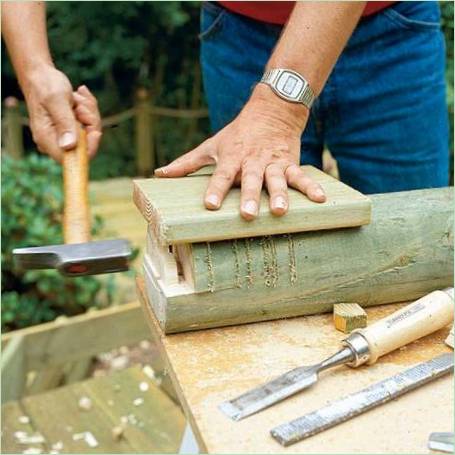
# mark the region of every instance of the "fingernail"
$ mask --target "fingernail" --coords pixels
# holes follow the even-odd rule
[[[218,196],[214,194],[211,194],[206,197],[206,204],[212,208],[218,208],[220,204]]]
[[[286,207],[286,203],[285,199],[281,196],[278,196],[274,199],[273,204],[273,208],[278,209],[285,209]]]
[[[243,211],[248,214],[254,216],[256,216],[258,211],[258,206],[256,202],[252,200],[248,201],[243,205]]]
[[[322,189],[319,188],[315,190],[314,194],[318,197],[325,197],[325,194]]]
[[[160,174],[164,175],[166,174],[166,170],[165,167],[163,167],[155,169],[154,173],[156,174]]]
[[[70,132],[66,132],[62,134],[62,135],[59,139],[58,143],[59,147],[63,148],[75,145],[76,139],[74,133]]]

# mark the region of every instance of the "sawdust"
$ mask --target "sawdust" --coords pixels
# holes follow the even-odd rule
[[[272,236],[267,236],[260,239],[260,244],[262,248],[263,255],[264,273],[264,282],[267,287],[276,287],[277,282],[279,277],[277,255],[275,242]]]
[[[212,254],[211,250],[211,246],[209,242],[206,242],[206,256],[205,260],[207,264],[208,273],[209,279],[208,287],[210,292],[214,292],[215,288],[215,283],[214,272]]]
[[[238,289],[242,287],[241,280],[240,263],[239,258],[238,244],[237,240],[233,240],[232,245],[232,250],[234,254],[234,267],[235,285]]]
[[[246,268],[247,272],[246,276],[247,282],[247,287],[248,287],[253,284],[252,262],[251,249],[251,242],[252,240],[248,238],[245,238],[244,241],[246,260]]]
[[[294,240],[291,234],[284,235],[287,239],[288,248],[289,264],[289,273],[290,281],[291,285],[294,285],[297,281],[297,273],[296,264],[295,249]]]

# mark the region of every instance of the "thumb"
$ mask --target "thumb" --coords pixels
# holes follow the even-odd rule
[[[59,95],[61,96],[55,96],[48,98],[45,106],[47,109],[55,128],[57,137],[58,146],[65,150],[71,150],[76,146],[78,137],[77,136],[77,126],[72,104],[72,97],[67,97]]]

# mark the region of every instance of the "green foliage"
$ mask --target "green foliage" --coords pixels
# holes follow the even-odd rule
[[[191,106],[195,72],[199,65],[199,48],[198,39],[200,2],[105,2],[94,1],[90,2],[51,2],[47,3],[49,40],[56,63],[69,77],[74,86],[85,84],[95,91],[103,116],[114,114],[134,105],[135,90],[139,87],[147,87],[151,93],[151,102],[161,106],[186,108]],[[91,179],[99,179],[122,175],[135,175],[134,125],[132,120],[105,131],[100,151],[92,163]],[[157,119],[154,128],[155,149],[160,157],[160,164],[171,160],[208,135],[208,120],[198,121],[196,128],[191,129],[187,120]],[[166,134],[160,134],[165,127]]]
[[[61,229],[63,201],[61,186],[61,166],[48,158],[35,155],[31,155],[24,160],[15,160],[6,156],[2,157],[2,235],[1,254],[2,276],[2,331],[11,330],[51,320],[60,314],[71,315],[81,313],[96,303],[96,298],[102,287],[101,281],[94,277],[65,278],[53,270],[23,271],[15,269],[11,252],[15,247],[39,246],[63,243]],[[101,228],[101,219],[95,219],[93,232],[95,233]],[[113,290],[107,293],[107,301],[111,299]]]

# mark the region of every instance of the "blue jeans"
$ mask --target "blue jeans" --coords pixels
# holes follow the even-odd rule
[[[302,136],[301,163],[321,167],[322,150],[326,146],[337,160],[340,176],[344,182],[365,193],[376,193],[444,186],[448,185],[449,146],[448,115],[445,96],[445,49],[444,38],[440,28],[440,14],[437,2],[399,2],[379,13],[361,20],[340,57],[322,92],[314,104],[308,124]],[[203,3],[201,18],[201,57],[204,85],[213,130],[217,131],[234,119],[248,99],[254,86],[258,82],[281,31],[279,26],[263,23],[229,12],[215,3]]]

